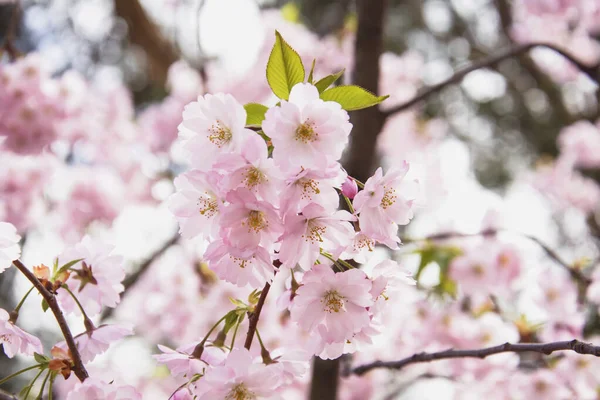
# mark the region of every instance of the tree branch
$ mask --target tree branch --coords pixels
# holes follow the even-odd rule
[[[563,56],[573,64],[583,73],[593,81],[600,85],[600,79],[598,72],[600,68],[600,64],[589,66],[582,62],[566,51],[554,45],[547,43],[535,42],[520,45],[506,49],[481,60],[477,61],[466,67],[456,72],[449,78],[424,90],[419,94],[410,100],[406,102],[387,110],[381,112],[386,118],[394,114],[405,110],[416,104],[417,104],[449,85],[458,83],[469,73],[482,68],[490,67],[506,59],[523,54],[535,48],[543,47],[553,50]]]
[[[383,46],[383,29],[385,12],[387,5],[387,0],[356,0],[358,24],[354,49],[354,63],[352,79],[352,83],[360,86],[374,93],[379,93],[380,68],[379,62]],[[350,119],[353,126],[344,166],[350,175],[364,182],[375,169],[376,161],[376,141],[385,121],[383,114],[378,107],[371,107],[366,109],[351,112]]]
[[[600,346],[596,346],[576,340],[566,341],[544,343],[515,343],[517,344],[506,343],[496,346],[479,349],[467,350],[457,350],[451,349],[439,352],[431,353],[422,352],[397,361],[376,361],[372,363],[359,366],[351,370],[349,374],[362,375],[374,369],[383,368],[398,370],[410,364],[428,362],[445,359],[460,358],[484,358],[491,355],[509,352],[515,353],[534,352],[548,355],[557,351],[564,351],[569,350],[581,354],[600,356]]]
[[[160,31],[154,23],[150,19],[146,12],[138,0],[114,0],[115,13],[127,23],[129,30],[129,38],[132,44],[139,46],[144,50],[148,58],[148,62],[149,72],[152,80],[163,86],[166,82],[168,70],[171,64],[178,60],[179,56],[169,41],[165,39]]]
[[[431,235],[423,238],[415,239],[402,238],[404,243],[445,240],[459,238],[483,236],[495,236],[502,232],[507,233],[513,233],[526,238],[534,242],[543,249],[547,256],[565,269],[570,274],[571,278],[582,284],[587,285],[591,284],[591,280],[578,269],[574,268],[562,259],[560,257],[555,251],[545,244],[539,239],[533,236],[521,232],[499,229],[487,229],[483,231],[475,233],[470,233],[448,232]]]
[[[180,237],[179,233],[176,233],[165,243],[145,260],[136,271],[125,278],[122,283],[124,287],[124,290],[121,294],[121,299],[123,299],[128,291],[145,273],[156,259],[162,255],[167,250],[178,242]],[[105,308],[101,315],[101,321],[103,321],[110,317],[114,312],[114,308]]]
[[[78,378],[82,383],[89,376],[84,366],[79,352],[69,327],[59,306],[54,294],[47,290],[32,272],[19,260],[14,260],[12,263],[33,285],[45,300],[55,316],[70,352],[74,362],[73,371]]]
[[[261,295],[257,304],[254,310],[249,317],[249,325],[245,341],[244,347],[249,350],[250,350],[253,340],[254,335],[256,331],[261,312],[267,296],[270,289],[271,285],[267,282],[262,290]]]

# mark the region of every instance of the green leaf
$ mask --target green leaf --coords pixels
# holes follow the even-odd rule
[[[260,127],[265,117],[265,114],[268,109],[269,108],[261,104],[255,103],[249,103],[244,105],[247,115],[246,126],[256,126]]]
[[[224,333],[227,334],[231,328],[235,326],[238,320],[238,315],[236,312],[236,310],[232,310],[226,314],[225,322],[223,330]]]
[[[316,59],[313,59],[312,65],[309,74],[307,81],[308,83],[313,84],[313,75],[316,62]]]
[[[287,100],[293,86],[304,81],[305,74],[305,70],[300,57],[297,52],[290,47],[283,39],[278,31],[276,31],[276,41],[271,52],[267,65],[266,74],[267,80],[274,94],[281,99]]]
[[[230,297],[229,298],[230,302],[237,307],[242,308],[246,308],[247,306],[244,302],[238,299],[237,299]]]
[[[321,79],[317,82],[316,81],[315,85],[320,93],[322,93],[333,84],[342,76],[345,71],[345,69],[342,70],[338,72],[339,73],[329,75]]]
[[[46,364],[49,362],[49,358],[43,355],[36,352],[34,352],[34,359],[40,364]]]
[[[449,266],[454,258],[462,254],[462,252],[459,248],[452,246],[447,246],[427,245],[422,248],[414,252],[420,254],[421,258],[415,277],[418,282],[422,273],[426,267],[432,263],[436,263],[440,269],[440,274],[447,275],[449,271]]]
[[[84,260],[84,258],[79,258],[81,259],[76,259],[66,263],[62,266],[60,268],[58,271],[58,273],[64,272],[79,262]]]
[[[321,99],[325,101],[334,101],[339,103],[344,110],[351,111],[367,108],[378,104],[390,96],[389,95],[383,96],[377,96],[364,88],[354,85],[350,85],[346,86],[339,86],[326,90],[320,94]]]
[[[49,305],[45,299],[43,299],[42,302],[42,308],[45,313],[48,309],[49,307]]]

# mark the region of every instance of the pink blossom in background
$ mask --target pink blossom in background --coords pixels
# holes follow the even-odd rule
[[[60,266],[73,260],[83,259],[71,268],[72,272],[66,282],[72,292],[76,295],[88,314],[92,316],[100,313],[102,306],[114,307],[120,302],[120,293],[125,289],[121,283],[125,276],[122,257],[115,255],[111,255],[113,247],[109,245],[95,241],[87,235],[81,242],[67,249],[58,257]],[[58,290],[58,297],[59,302],[64,311],[77,314],[81,313],[72,297],[64,290]]]
[[[17,354],[32,356],[36,353],[44,354],[40,339],[24,331],[11,322],[9,318],[9,313],[5,310],[0,308],[0,342],[7,357],[12,358]]]
[[[110,382],[108,383],[91,377],[82,382],[77,382],[71,391],[68,392],[66,400],[78,400],[82,399],[91,400],[139,400],[143,399],[133,386],[126,385],[122,386]]]
[[[17,233],[16,229],[12,224],[5,222],[0,222],[0,273],[1,273],[12,265],[12,261],[18,259],[21,254],[21,249],[19,245],[21,238]]]
[[[225,360],[227,356],[223,350],[216,347],[206,346],[203,351],[200,360],[192,355],[199,342],[194,342],[178,347],[175,351],[166,346],[158,345],[159,350],[163,353],[152,356],[158,361],[156,362],[166,365],[174,376],[192,377],[194,373],[200,373],[208,366],[214,366],[221,365]]]
[[[133,331],[131,328],[117,325],[100,325],[90,332],[88,331],[82,333],[74,337],[83,362],[86,363],[93,361],[97,355],[105,353],[111,344],[118,341],[127,336],[133,335]],[[63,341],[56,344],[56,346],[66,351],[68,350],[67,343]]]
[[[573,159],[574,165],[589,168],[600,167],[600,130],[598,126],[586,121],[580,121],[563,129],[558,137],[558,141],[563,158],[564,157]]]

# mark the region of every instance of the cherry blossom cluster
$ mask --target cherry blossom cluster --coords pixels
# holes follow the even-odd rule
[[[111,255],[112,247],[99,243],[94,243],[89,237],[85,237],[81,242],[66,250],[55,259],[52,270],[44,264],[32,268],[33,276],[56,300],[63,313],[83,316],[85,331],[73,337],[81,361],[86,365],[91,362],[99,355],[107,351],[111,344],[133,333],[131,328],[118,325],[103,325],[95,326],[91,319],[98,314],[103,306],[115,307],[119,301],[119,295],[123,288],[121,281],[125,276],[120,256]],[[36,380],[43,372],[47,373],[44,383],[50,381],[49,391],[52,391],[52,384],[59,375],[65,380],[69,379],[77,366],[71,349],[64,340],[55,344],[46,356],[40,339],[17,326],[20,308],[34,288],[32,286],[12,313],[0,308],[0,341],[7,356],[11,358],[17,355],[35,356],[36,364],[23,370],[39,369],[39,373],[26,388],[27,394],[31,391]],[[97,380],[88,379],[79,383],[68,395],[68,399],[91,398],[133,399],[141,398],[134,388],[115,385]],[[0,273],[10,267],[21,255],[20,242],[21,238],[12,224],[0,221]],[[46,310],[49,306],[44,298],[42,306]]]

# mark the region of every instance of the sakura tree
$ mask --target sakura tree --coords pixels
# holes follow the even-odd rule
[[[600,55],[595,37],[600,25],[600,9],[589,0],[557,2],[527,1],[497,5],[512,44],[479,59],[432,85],[424,85],[418,72],[424,61],[412,52],[398,55],[382,52],[385,1],[356,1],[356,21],[347,23],[339,35],[320,38],[271,10],[260,16],[270,31],[254,65],[243,75],[232,79],[215,59],[199,69],[180,59],[155,76],[168,81],[169,95],[143,109],[135,109],[131,93],[122,84],[104,85],[71,69],[54,75],[39,53],[20,54],[9,33],[0,70],[0,274],[15,275],[16,306],[0,308],[0,344],[13,369],[0,372],[0,385],[19,393],[0,390],[0,398],[47,399],[384,399],[401,398],[594,399],[598,397],[600,275],[598,267],[600,128],[597,115],[559,127],[556,158],[521,169],[514,183],[500,195],[477,184],[451,114],[423,118],[422,102],[481,71],[518,56],[553,79],[599,90]],[[538,25],[553,24],[551,35],[540,35]],[[554,219],[564,235],[547,234]],[[116,3],[115,12],[133,12],[128,6]],[[578,242],[561,243],[562,237],[579,237]]]

